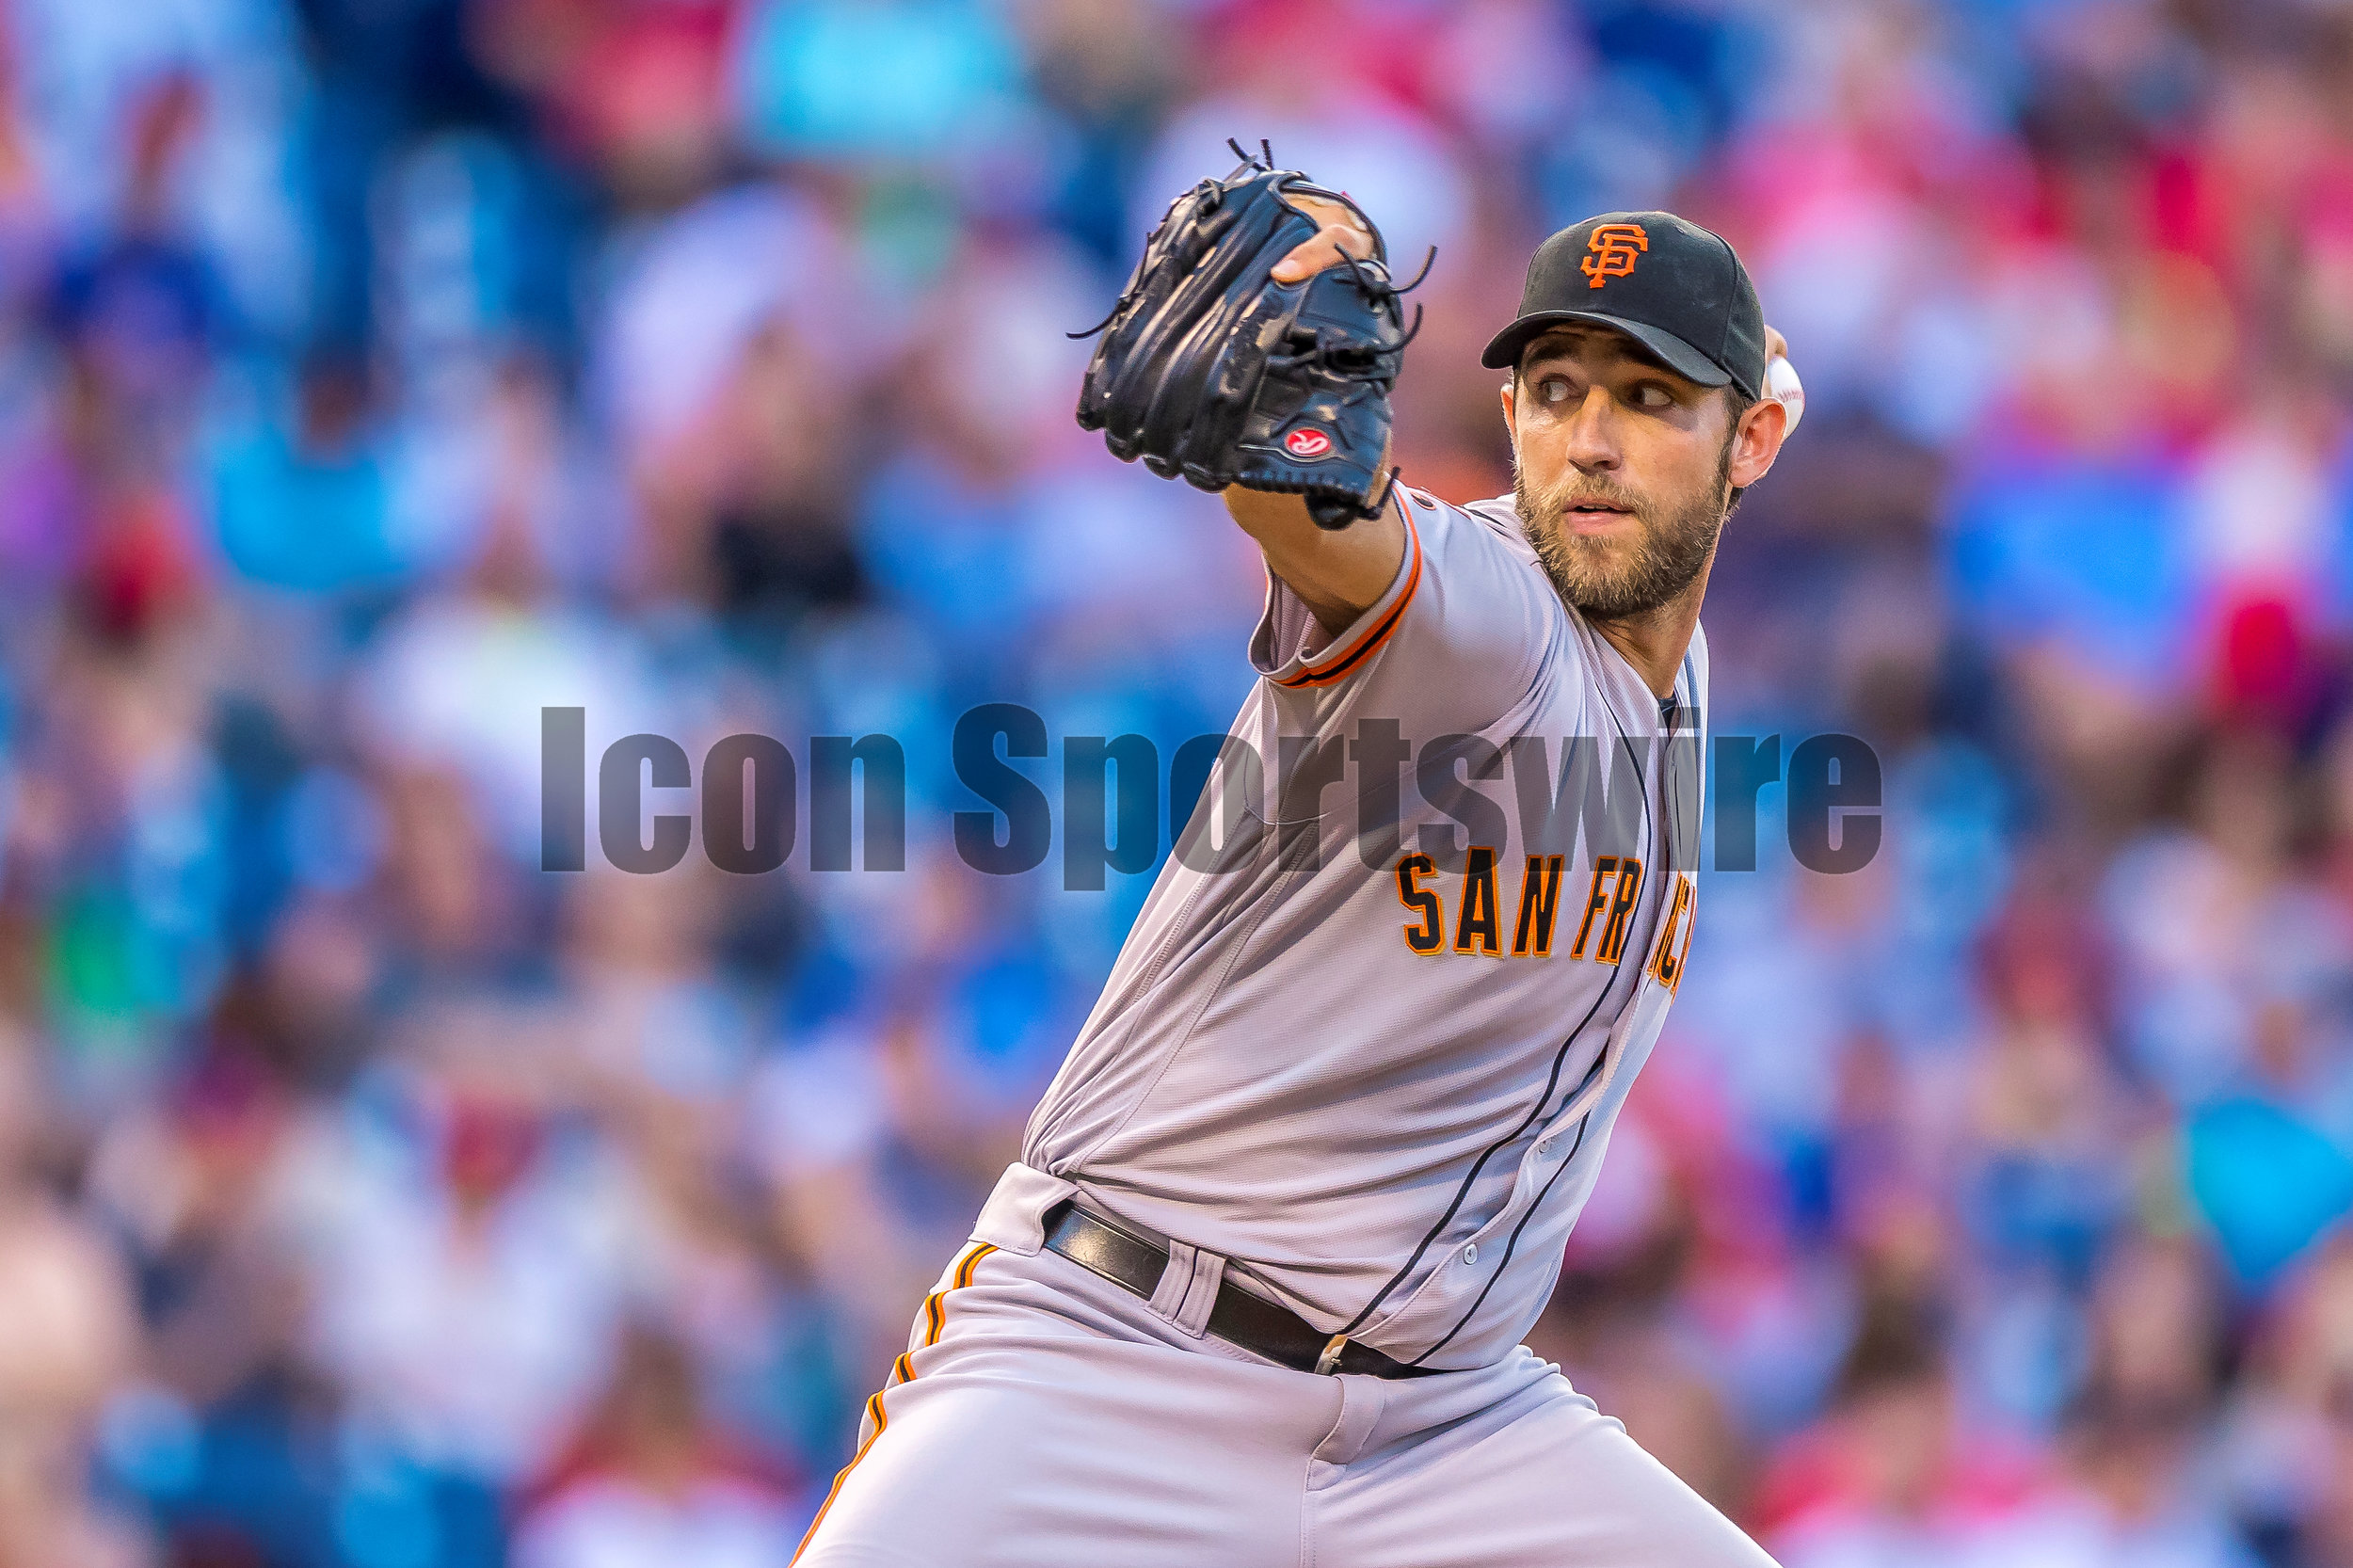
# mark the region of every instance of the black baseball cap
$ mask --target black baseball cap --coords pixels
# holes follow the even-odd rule
[[[1556,325],[1588,323],[1622,330],[1678,375],[1704,386],[1737,385],[1753,399],[1761,396],[1765,368],[1764,324],[1754,284],[1731,246],[1719,235],[1671,214],[1652,211],[1604,214],[1555,233],[1541,246],[1529,263],[1519,316],[1489,343],[1481,363],[1496,370],[1514,366],[1529,341]]]

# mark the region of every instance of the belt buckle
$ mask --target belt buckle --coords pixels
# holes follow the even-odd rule
[[[1336,1375],[1338,1363],[1346,1348],[1351,1342],[1347,1334],[1334,1334],[1327,1342],[1317,1359],[1314,1368],[1315,1375]]]

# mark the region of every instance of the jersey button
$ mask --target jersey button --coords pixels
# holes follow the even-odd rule
[[[1551,1154],[1553,1147],[1553,1141],[1548,1138],[1540,1142],[1536,1148],[1539,1155],[1547,1157]]]
[[[1478,1249],[1475,1243],[1467,1243],[1463,1251],[1463,1260],[1467,1265],[1476,1264],[1478,1257]]]

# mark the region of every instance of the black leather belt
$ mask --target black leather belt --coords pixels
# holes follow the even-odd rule
[[[1440,1369],[1404,1364],[1377,1350],[1341,1336],[1321,1333],[1288,1308],[1222,1282],[1205,1327],[1208,1332],[1236,1346],[1302,1372],[1401,1378],[1432,1375]],[[1103,1221],[1065,1198],[1044,1215],[1046,1242],[1048,1248],[1147,1301],[1154,1296],[1170,1257],[1166,1247]]]

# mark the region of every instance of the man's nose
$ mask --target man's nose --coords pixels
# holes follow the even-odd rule
[[[1611,397],[1607,388],[1597,385],[1589,388],[1580,403],[1566,423],[1565,458],[1585,472],[1612,472],[1620,465],[1622,456],[1617,437],[1617,415]]]

